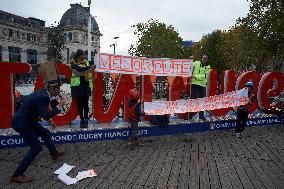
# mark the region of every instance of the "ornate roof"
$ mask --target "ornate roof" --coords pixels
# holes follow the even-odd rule
[[[89,7],[84,7],[80,4],[76,3],[77,4],[70,4],[71,8],[68,9],[63,15],[60,21],[60,26],[71,26],[80,27],[82,26],[87,27],[89,12]],[[97,23],[94,17],[92,15],[91,20],[92,26],[92,30],[96,30],[99,31],[99,28]]]

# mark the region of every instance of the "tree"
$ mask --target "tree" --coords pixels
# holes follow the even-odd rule
[[[51,59],[58,61],[63,61],[62,50],[66,49],[65,48],[65,40],[64,31],[62,27],[58,26],[56,27],[52,25],[51,27],[47,28],[47,56],[48,60],[52,60]]]
[[[250,9],[248,14],[246,17],[238,19],[236,26],[248,28],[254,33],[255,40],[255,44],[254,49],[258,49],[259,52],[257,53],[255,63],[260,72],[264,67],[265,69],[270,62],[274,62],[275,59],[277,63],[278,61],[284,59],[284,1],[276,0],[250,0]]]
[[[209,59],[208,62],[211,67],[218,70],[220,72],[223,70],[225,70],[227,66],[224,61],[222,51],[220,51],[220,49],[222,38],[223,32],[220,30],[216,30],[211,33],[204,36],[203,37],[200,42],[199,42],[190,48],[192,48],[192,54],[194,55],[195,59],[200,60],[203,55],[207,55]]]
[[[139,38],[135,45],[131,45],[129,50],[129,54],[133,56],[142,56],[152,58],[179,58],[183,57],[182,39],[172,25],[168,26],[164,23],[159,22],[156,20],[151,19],[146,23],[139,23],[131,27],[135,28],[134,34]]]
[[[243,71],[248,69],[252,67],[252,65],[256,65],[259,49],[257,48],[259,43],[256,35],[253,30],[252,31],[249,27],[241,26],[236,26],[238,27],[233,27],[227,32],[223,32],[221,42],[219,47],[219,51],[223,53],[222,54],[224,61],[229,68],[233,68],[237,71]]]

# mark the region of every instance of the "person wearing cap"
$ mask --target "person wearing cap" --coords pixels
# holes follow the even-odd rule
[[[132,130],[132,134],[130,138],[130,142],[127,144],[132,148],[134,148],[135,145],[141,145],[138,140],[138,124],[140,120],[140,117],[144,115],[143,114],[141,110],[141,104],[139,96],[139,94],[135,89],[131,89],[129,92],[130,100],[129,98],[128,105],[129,109],[128,120]]]
[[[80,120],[80,127],[83,128],[87,128],[88,126],[89,112],[89,98],[91,95],[91,90],[93,86],[93,84],[92,69],[95,67],[90,65],[86,58],[84,50],[78,49],[75,55],[71,64],[72,75],[70,84],[71,88],[71,96],[75,98],[77,102],[78,114],[79,112]]]
[[[245,129],[247,120],[248,120],[249,110],[249,109],[252,105],[255,99],[253,88],[254,87],[253,82],[247,82],[244,87],[248,89],[248,99],[249,99],[247,104],[245,105],[239,106],[237,109],[237,117],[235,130],[236,134],[237,137],[240,138],[242,134]]]
[[[206,95],[206,89],[208,77],[211,69],[210,65],[208,63],[208,57],[207,55],[203,55],[201,63],[200,61],[194,61],[193,64],[193,70],[191,82],[191,89],[190,98],[193,99],[200,98],[204,98]],[[199,119],[205,120],[204,113],[205,112],[199,112]],[[189,117],[191,120],[194,114],[195,113],[189,113]]]
[[[23,138],[24,142],[30,149],[21,161],[11,178],[10,182],[22,183],[29,182],[33,181],[33,177],[24,175],[24,174],[28,167],[35,158],[42,150],[41,144],[38,139],[41,137],[48,149],[51,156],[53,160],[56,160],[63,155],[65,151],[59,152],[56,148],[52,140],[50,131],[42,126],[39,121],[43,119],[48,122],[51,123],[53,128],[56,126],[51,119],[53,117],[59,113],[65,102],[61,100],[56,107],[49,112],[50,98],[59,94],[59,85],[58,80],[54,82],[49,82],[46,87],[35,92],[26,97],[21,107],[16,112],[12,120],[12,128],[19,133],[22,138]]]

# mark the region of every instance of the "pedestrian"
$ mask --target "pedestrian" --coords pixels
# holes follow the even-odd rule
[[[60,110],[63,106],[65,102],[63,101],[59,101],[58,106],[49,111],[50,98],[58,95],[60,90],[58,81],[49,81],[45,88],[37,91],[33,93],[26,97],[23,103],[20,108],[16,112],[12,120],[12,128],[20,134],[23,139],[25,144],[30,147],[30,149],[21,161],[16,170],[12,176],[10,182],[22,183],[29,182],[33,181],[33,177],[24,175],[24,174],[28,167],[38,154],[42,151],[42,147],[38,139],[41,137],[48,149],[51,155],[53,160],[56,160],[63,155],[65,151],[60,152],[56,150],[56,147],[51,139],[51,135],[50,131],[42,126],[39,122],[41,118],[50,123],[54,129],[55,125],[51,119],[54,116],[61,112]]]
[[[139,94],[135,89],[131,89],[129,92],[129,94],[130,98],[128,102],[129,110],[128,120],[131,126],[132,132],[132,134],[130,138],[130,142],[127,144],[132,148],[134,148],[135,145],[143,145],[139,142],[138,137],[138,124],[140,120],[140,117],[144,115],[143,114],[141,110],[141,104],[139,96]]]
[[[71,65],[72,75],[70,84],[71,88],[71,96],[75,98],[77,102],[78,114],[79,112],[80,120],[80,127],[83,128],[87,128],[88,126],[89,112],[89,98],[91,95],[91,90],[93,86],[93,80],[92,71],[94,68],[94,66],[91,66],[89,62],[87,60],[84,51],[80,49],[78,49],[72,61],[71,60]]]
[[[235,131],[236,133],[236,137],[240,138],[242,134],[245,129],[247,120],[248,120],[249,110],[249,109],[253,103],[255,99],[253,88],[253,82],[247,82],[245,85],[245,86],[248,90],[248,99],[249,99],[247,104],[245,105],[239,106],[237,109],[237,118]]]
[[[211,68],[209,64],[208,63],[208,57],[207,55],[203,55],[201,63],[200,61],[194,61],[193,64],[193,69],[191,83],[191,91],[190,98],[193,99],[200,98],[204,98],[206,95],[206,91],[207,81]],[[204,116],[204,112],[199,112],[199,119],[206,120]],[[189,113],[189,119],[192,119],[194,113]]]

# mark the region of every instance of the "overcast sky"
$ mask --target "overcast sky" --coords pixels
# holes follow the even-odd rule
[[[112,53],[114,48],[109,45],[115,42],[114,37],[118,36],[117,43],[117,54],[127,55],[130,44],[135,44],[136,39],[133,33],[134,29],[130,25],[141,22],[145,22],[152,18],[165,23],[168,25],[173,25],[183,39],[184,40],[190,40],[199,41],[203,35],[211,32],[216,29],[226,30],[235,24],[236,18],[245,16],[248,13],[249,7],[247,0],[92,0],[91,9],[91,14],[96,17],[100,30],[103,35],[101,38],[101,52]],[[45,20],[47,25],[60,20],[64,12],[69,9],[71,3],[80,3],[86,7],[88,0],[0,0],[0,9],[24,17],[33,17]]]

